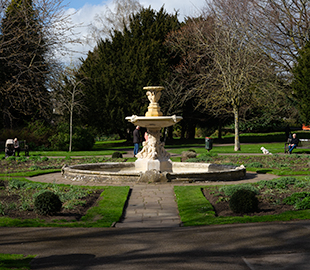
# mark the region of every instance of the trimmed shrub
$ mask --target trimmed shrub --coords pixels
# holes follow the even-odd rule
[[[258,210],[258,200],[254,192],[250,190],[241,189],[241,190],[236,191],[231,197],[229,204],[230,209],[235,213],[252,213]]]
[[[43,215],[52,215],[60,211],[62,207],[62,202],[60,201],[59,196],[50,191],[46,191],[42,193],[35,198],[34,206],[36,211],[40,214]]]
[[[119,158],[123,158],[123,157],[122,153],[118,152],[114,152],[112,155],[112,158],[115,159]]]
[[[196,158],[197,155],[195,151],[193,151],[187,150],[189,151],[184,151],[182,152],[182,156],[181,161],[184,162],[187,160],[193,158],[191,159]]]

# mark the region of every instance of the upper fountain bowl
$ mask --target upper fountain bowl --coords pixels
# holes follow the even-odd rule
[[[168,127],[174,125],[181,120],[182,120],[182,117],[173,115],[174,116],[155,116],[157,117],[151,116],[153,117],[139,116],[133,115],[125,118],[127,120],[135,125],[152,129],[153,128],[161,128]]]
[[[146,92],[146,94],[150,102],[148,107],[148,111],[145,114],[145,116],[138,116],[134,115],[126,117],[126,121],[127,120],[137,126],[145,127],[149,129],[157,129],[167,127],[174,125],[181,120],[182,120],[182,116],[164,116],[160,109],[158,102],[161,96],[161,92],[165,88],[161,86],[148,86],[143,88]]]

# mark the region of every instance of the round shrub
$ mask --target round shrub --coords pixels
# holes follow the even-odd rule
[[[123,158],[122,153],[118,152],[114,152],[112,155],[112,158],[116,159],[119,158]]]
[[[235,213],[252,213],[258,210],[258,200],[255,194],[256,193],[250,190],[242,189],[241,190],[237,190],[231,197],[229,204],[230,209]]]
[[[182,153],[182,156],[181,161],[184,162],[189,159],[192,159],[197,157],[197,155],[195,151],[190,151],[191,150],[187,151],[183,151]]]
[[[56,213],[60,211],[62,207],[62,204],[59,198],[59,196],[50,191],[46,191],[42,193],[35,198],[34,206],[36,211],[40,214],[43,215],[51,215]]]

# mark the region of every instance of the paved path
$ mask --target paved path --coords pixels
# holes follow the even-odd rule
[[[0,253],[32,254],[37,256],[32,262],[31,269],[46,270],[108,270],[112,269],[125,270],[157,270],[161,269],[174,270],[227,270],[309,270],[310,246],[310,221],[283,222],[190,227],[160,228],[4,228],[0,228]]]
[[[146,227],[150,228],[155,227],[178,227],[180,224],[180,220],[174,194],[172,185],[166,184],[157,185],[145,184],[137,184],[132,187],[128,206],[125,212],[125,218],[121,223],[117,223],[115,227],[125,228]]]

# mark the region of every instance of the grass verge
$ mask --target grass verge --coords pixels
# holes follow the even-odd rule
[[[30,264],[31,260],[35,257],[34,255],[30,255],[26,256],[21,254],[4,254],[0,253],[0,270],[11,269],[19,270],[23,270],[30,269]]]
[[[0,174],[0,177],[31,177],[46,174],[52,173],[59,172],[62,170],[60,169],[48,169],[46,170],[40,170],[24,172],[12,173],[4,174]]]
[[[247,216],[247,215],[235,217],[216,217],[212,206],[210,202],[206,200],[201,190],[204,186],[174,186],[174,193],[175,191],[180,216],[183,226],[192,226],[215,225],[225,224],[242,223],[265,222],[280,221],[301,220],[310,218],[310,210],[288,211],[278,215],[254,216]]]

